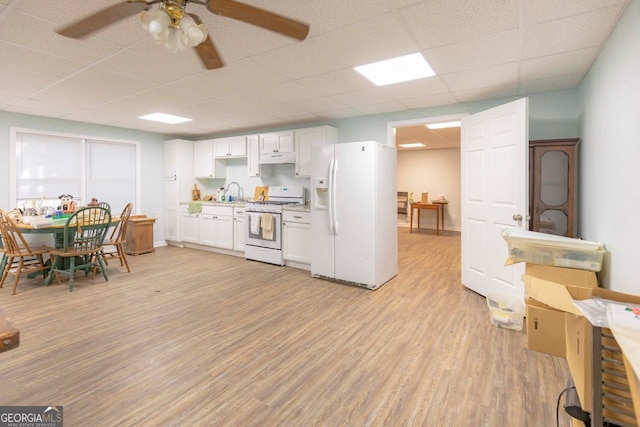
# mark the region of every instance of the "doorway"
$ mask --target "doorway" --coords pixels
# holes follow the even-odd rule
[[[447,231],[460,231],[461,182],[460,157],[460,127],[439,128],[435,125],[460,121],[465,114],[421,118],[388,123],[388,144],[398,148],[398,192],[407,192],[407,200],[412,192],[414,201],[421,201],[422,193],[427,193],[428,200],[443,198],[449,202],[444,208],[444,224]],[[435,211],[421,211],[421,228],[436,231]],[[401,196],[398,198],[398,226],[409,227],[410,215],[410,207],[401,213]],[[420,146],[400,146],[400,144],[423,144]],[[427,125],[434,127],[432,130]]]

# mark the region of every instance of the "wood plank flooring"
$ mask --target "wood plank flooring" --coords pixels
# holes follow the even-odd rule
[[[433,230],[413,231],[399,227],[399,276],[375,291],[314,279],[306,271],[247,261],[242,258],[172,247],[157,248],[157,252],[130,258],[131,274],[113,262],[108,266],[109,282],[77,276],[72,294],[65,284],[43,288],[39,279],[21,281],[16,296],[11,296],[11,285],[0,289],[0,307],[22,331],[19,348],[0,354],[0,405],[64,405],[65,426],[539,426],[556,425],[556,397],[565,388],[569,375],[566,360],[526,349],[526,334],[490,326],[485,299],[460,284],[460,233],[448,231],[437,237]],[[561,407],[560,426],[571,425]]]

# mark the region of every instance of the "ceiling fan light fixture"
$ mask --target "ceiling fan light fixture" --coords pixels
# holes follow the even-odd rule
[[[184,42],[190,46],[196,46],[201,43],[206,39],[208,35],[208,31],[204,24],[197,24],[191,16],[185,15],[181,20],[179,24],[180,29],[182,30]]]
[[[172,6],[169,8],[164,7],[151,11],[142,11],[140,14],[140,22],[142,26],[153,38],[166,47],[173,53],[179,50],[184,50],[190,47],[194,47],[205,41],[208,36],[208,31],[204,24],[197,24],[192,17],[184,13],[184,10]]]

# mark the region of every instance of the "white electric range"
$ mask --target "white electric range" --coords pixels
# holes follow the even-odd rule
[[[245,253],[245,259],[254,260],[279,265],[284,265],[282,249],[282,212],[284,206],[304,205],[304,187],[269,187],[267,200],[250,202],[245,205],[246,230]]]

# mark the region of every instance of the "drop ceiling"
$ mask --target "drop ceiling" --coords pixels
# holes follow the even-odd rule
[[[300,42],[250,25],[212,14],[203,6],[190,2],[186,10],[201,16],[226,66],[216,70],[205,71],[193,49],[173,54],[153,40],[141,27],[136,15],[80,41],[58,36],[54,29],[119,1],[55,0],[0,0],[0,110],[191,137],[246,131],[458,103],[573,88],[578,87],[630,0],[242,0],[248,3],[310,24],[308,39]],[[421,52],[435,71],[437,76],[378,88],[352,69],[355,66],[415,52]],[[193,118],[191,122],[171,126],[142,120],[137,117],[155,111]]]

